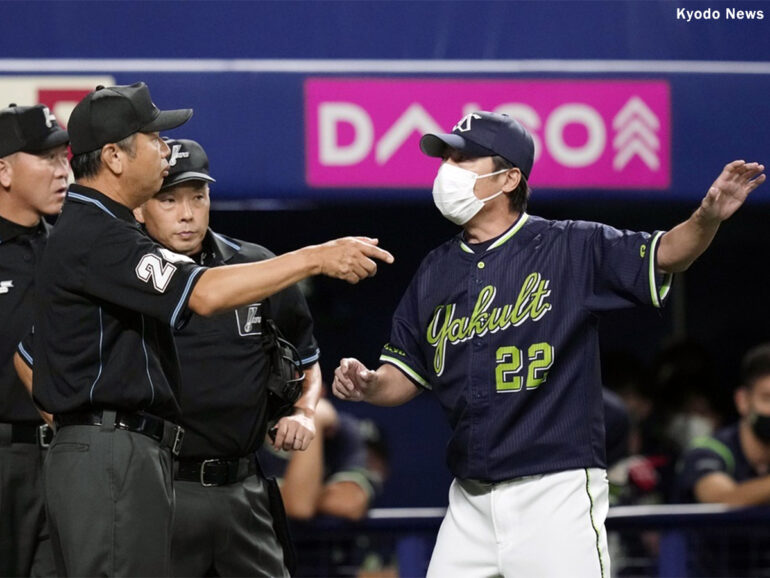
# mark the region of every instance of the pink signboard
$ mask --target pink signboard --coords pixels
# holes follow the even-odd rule
[[[671,129],[669,84],[665,81],[585,80],[478,80],[344,79],[310,78],[305,83],[306,153],[306,178],[309,185],[319,187],[430,187],[440,161],[424,156],[419,149],[419,137],[426,132],[448,132],[465,115],[476,110],[486,110],[509,114],[516,118],[530,130],[535,140],[536,158],[531,177],[531,185],[556,188],[607,188],[664,189],[670,186]]]

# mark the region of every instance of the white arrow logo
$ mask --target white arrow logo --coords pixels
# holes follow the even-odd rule
[[[12,280],[8,280],[6,281],[0,281],[0,294],[10,293],[9,292],[10,288],[13,288],[13,282]]]
[[[613,147],[617,152],[613,160],[613,168],[617,171],[622,171],[634,156],[638,156],[647,166],[651,171],[657,171],[660,167],[660,161],[656,153],[660,148],[660,142],[656,134],[660,127],[659,119],[645,103],[639,97],[634,96],[623,106],[613,120],[613,128],[617,133],[613,141]]]

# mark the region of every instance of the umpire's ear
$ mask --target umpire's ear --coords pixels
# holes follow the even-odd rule
[[[11,163],[8,162],[7,157],[3,158],[0,158],[0,184],[2,187],[7,189],[10,188],[12,179],[12,168]]]
[[[135,208],[133,211],[134,216],[137,221],[142,224],[145,224],[145,221],[143,213],[143,205],[140,206]]]
[[[123,164],[123,160],[125,153],[114,143],[110,143],[103,146],[101,150],[101,156],[102,164],[110,170],[113,174],[118,175],[122,174],[124,170]]]

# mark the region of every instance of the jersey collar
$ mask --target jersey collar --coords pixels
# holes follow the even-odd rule
[[[92,188],[77,184],[71,184],[67,194],[67,200],[73,202],[95,206],[107,214],[115,218],[137,225],[134,215],[131,209],[115,201],[109,197]]]
[[[5,243],[13,239],[24,235],[31,236],[46,234],[50,227],[42,217],[38,224],[32,227],[26,227],[6,219],[0,216],[0,244]]]
[[[486,252],[496,249],[506,243],[518,233],[529,219],[529,215],[525,212],[523,212],[512,226],[495,240],[486,248]],[[472,245],[465,242],[462,237],[463,233],[461,233],[459,239],[460,248],[465,252],[471,254],[475,254],[475,252],[472,248]]]
[[[203,241],[204,250],[216,255],[215,259],[221,264],[226,263],[241,250],[241,245],[232,239],[223,235],[217,233],[209,228]]]

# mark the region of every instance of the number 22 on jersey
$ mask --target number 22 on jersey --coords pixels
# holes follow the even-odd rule
[[[497,365],[495,370],[496,384],[496,392],[501,393],[509,393],[521,391],[523,387],[527,390],[535,389],[545,382],[549,371],[553,364],[554,356],[554,348],[546,342],[531,344],[526,351],[527,356],[525,362],[523,350],[516,346],[507,346],[499,347],[496,352],[496,361]]]

